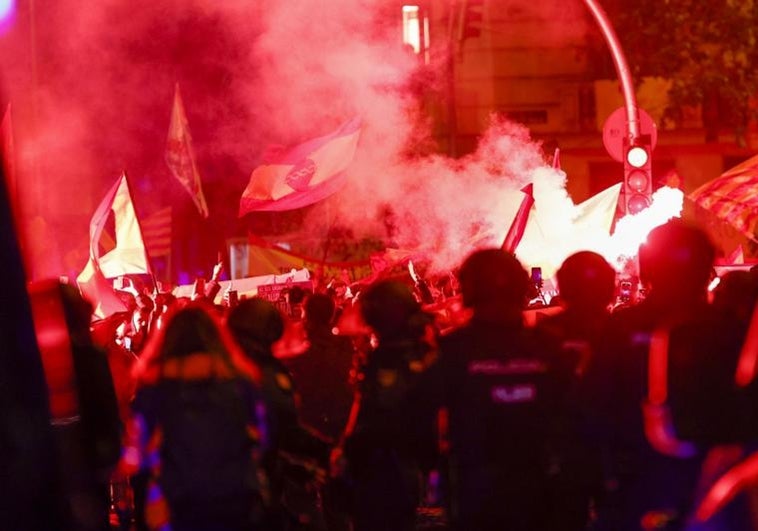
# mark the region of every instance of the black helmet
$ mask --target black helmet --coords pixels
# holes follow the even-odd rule
[[[373,284],[363,293],[360,299],[361,314],[364,320],[383,339],[402,338],[417,338],[423,333],[424,326],[432,319],[429,315],[422,311],[421,306],[415,298],[409,286],[398,281],[384,280]]]
[[[229,328],[236,339],[241,342],[252,341],[268,347],[282,337],[284,330],[284,321],[278,309],[269,301],[257,298],[243,300],[230,312],[227,322]]]
[[[674,219],[652,230],[648,236],[647,241],[639,247],[640,276],[642,281],[650,284],[652,288],[680,292],[690,292],[705,289],[710,279],[715,254],[715,250],[710,240],[704,231],[679,219]]]
[[[500,249],[493,248],[475,251],[464,261],[460,269],[459,278],[464,305],[468,307],[476,307],[486,303],[498,301],[513,306],[522,307],[525,301],[529,286],[529,276],[519,261],[511,254]]]
[[[556,274],[561,296],[570,306],[607,306],[612,300],[614,296],[616,272],[601,255],[590,251],[580,251],[568,257],[562,264]]]

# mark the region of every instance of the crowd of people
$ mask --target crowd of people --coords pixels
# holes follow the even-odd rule
[[[539,288],[514,256],[498,249],[475,250],[444,283],[386,278],[336,291],[334,284],[309,292],[288,293],[288,312],[259,297],[215,305],[220,265],[191,299],[177,299],[166,293],[134,293],[127,313],[90,324],[88,305],[71,286],[60,285],[74,360],[77,421],[54,421],[62,479],[61,504],[71,530],[133,529],[207,531],[258,530],[409,531],[426,526],[462,531],[603,530],[677,529],[700,530],[754,529],[758,522],[753,488],[758,472],[749,466],[758,438],[758,395],[754,374],[758,366],[758,273],[745,271],[727,273],[712,293],[714,248],[702,230],[676,219],[653,230],[639,251],[639,280],[645,295],[630,299],[620,291],[616,271],[599,255],[586,251],[569,256],[557,272],[559,310],[526,325],[523,313]],[[286,334],[302,335],[302,347],[282,358],[277,345]],[[457,299],[468,312],[464,320],[453,316],[442,298]],[[344,324],[358,314],[362,326]]]

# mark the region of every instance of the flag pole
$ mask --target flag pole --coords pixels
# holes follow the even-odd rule
[[[145,243],[144,235],[135,197],[130,182],[127,171],[123,170],[122,172],[133,208],[135,213],[135,217],[139,230],[140,236],[143,246],[146,262],[147,263],[153,285],[153,292],[158,293],[157,283],[151,259],[150,254]]]

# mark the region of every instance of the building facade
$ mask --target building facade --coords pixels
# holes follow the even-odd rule
[[[419,61],[427,63],[447,54],[448,87],[438,104],[430,107],[436,125],[435,132],[440,150],[457,157],[471,151],[493,115],[503,116],[528,127],[534,139],[541,141],[548,162],[556,148],[560,149],[561,166],[568,176],[567,189],[576,203],[623,179],[622,164],[612,159],[603,144],[603,128],[611,113],[623,105],[621,89],[599,29],[583,0],[428,0],[417,4],[401,6],[405,42],[415,39]],[[700,108],[690,109],[678,125],[664,125],[663,117],[669,83],[664,78],[635,79],[639,107],[650,114],[657,127],[658,141],[653,153],[654,188],[669,183],[679,187],[687,194],[758,151],[758,132],[753,124],[743,142],[738,142],[731,131],[721,131],[716,142],[707,142]],[[738,234],[697,212],[687,200],[684,213],[710,226],[719,240],[740,240]],[[415,10],[417,21],[409,24],[409,14]]]

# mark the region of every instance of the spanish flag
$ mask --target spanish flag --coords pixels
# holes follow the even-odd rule
[[[347,177],[345,171],[352,161],[356,151],[361,127],[360,119],[356,117],[345,123],[331,134],[307,141],[278,156],[253,170],[248,184],[242,195],[240,203],[239,216],[255,211],[283,211],[301,208],[325,199],[337,191],[345,184]]]

